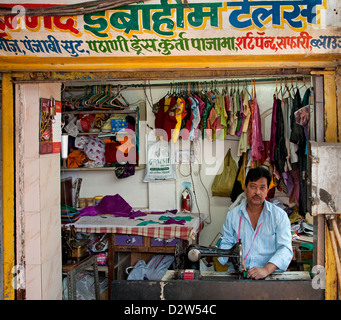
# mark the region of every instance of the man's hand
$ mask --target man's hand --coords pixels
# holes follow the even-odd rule
[[[268,263],[266,266],[262,267],[254,267],[248,270],[246,277],[252,279],[258,280],[259,279],[263,279],[265,278],[277,269],[277,266],[271,263]]]

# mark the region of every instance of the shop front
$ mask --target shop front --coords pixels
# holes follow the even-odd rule
[[[263,299],[338,299],[338,264],[327,221],[332,216],[339,230],[338,194],[325,187],[334,202],[333,210],[318,205],[325,197],[317,192],[322,174],[314,175],[316,144],[340,142],[340,26],[338,1],[188,1],[184,2],[151,0],[93,11],[73,7],[74,15],[62,16],[52,1],[22,6],[12,12],[12,5],[4,5],[0,22],[1,35],[2,109],[2,180],[3,200],[2,263],[4,299],[65,299],[65,289],[63,232],[74,225],[76,233],[88,238],[87,252],[97,255],[99,272],[107,279],[107,297],[126,300],[132,286],[136,294],[132,299],[141,299],[138,293],[159,297],[160,284],[141,281],[127,280],[126,268],[135,266],[143,259],[148,263],[157,255],[173,255],[178,243],[183,250],[191,243],[209,246],[217,240],[228,210],[242,193],[242,180],[238,191],[235,174],[229,194],[220,195],[212,188],[226,156],[230,154],[239,172],[268,161],[277,180],[271,199],[286,208],[291,224],[295,253],[292,268],[311,277],[300,284],[281,279],[280,290],[274,282],[246,282],[230,281],[231,292],[225,299],[245,299],[244,292],[250,290]],[[283,124],[287,128],[291,120],[290,105],[296,100],[308,110],[303,153],[290,152],[290,132],[286,132],[284,165],[268,157],[270,144],[276,142],[272,132],[275,106],[281,105]],[[186,280],[170,281],[164,292],[166,299],[199,299],[198,292],[205,292],[205,300],[211,293],[210,281],[220,282],[216,292],[225,292],[224,282],[210,279],[190,285],[193,292],[187,297]],[[111,200],[116,195],[134,216],[121,224],[105,211],[94,214],[100,200]],[[263,143],[257,155],[253,141],[248,139],[249,126],[237,122],[246,119],[250,101],[257,106],[258,127]],[[170,172],[155,179],[156,169],[150,170],[156,143],[167,145]],[[159,122],[159,112],[170,95],[185,102],[182,111],[169,122]],[[172,210],[177,212],[166,226],[149,218],[152,212],[160,212],[169,218]],[[204,261],[200,263],[202,274],[217,270],[217,263]],[[99,244],[106,244],[106,253],[89,246],[90,242]],[[299,175],[292,189],[284,177]],[[123,128],[132,135],[121,139],[115,131]],[[190,208],[184,206],[185,189],[189,190]],[[100,157],[96,158],[89,144],[95,142]],[[202,111],[193,103],[195,95],[202,103]],[[68,12],[68,1],[59,9]],[[31,15],[42,4],[40,15]],[[294,285],[297,289],[294,295],[289,295]],[[260,288],[277,294],[270,296]],[[322,275],[325,281],[315,282]]]

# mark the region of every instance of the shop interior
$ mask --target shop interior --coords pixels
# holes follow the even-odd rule
[[[306,73],[285,76],[198,79],[123,81],[68,81],[62,83],[61,116],[62,137],[60,166],[61,172],[61,206],[62,250],[63,264],[79,264],[90,256],[97,256],[97,269],[90,265],[76,275],[77,299],[110,299],[110,280],[161,280],[169,270],[175,270],[175,238],[165,239],[171,244],[165,244],[162,237],[154,237],[154,241],[163,242],[153,251],[139,251],[139,238],[121,231],[127,237],[122,244],[110,232],[106,233],[99,226],[88,228],[77,225],[88,216],[101,216],[103,220],[124,218],[147,223],[155,213],[184,219],[194,213],[199,219],[199,225],[191,240],[195,243],[205,246],[218,246],[220,233],[228,210],[243,200],[243,180],[249,167],[264,165],[274,174],[267,199],[285,209],[291,222],[293,243],[295,254],[289,270],[310,271],[317,256],[316,221],[309,213],[307,152],[308,140],[317,140],[321,128],[317,125],[322,105],[316,101],[316,84],[322,83]],[[158,171],[150,160],[158,141],[160,146],[167,146],[166,156],[170,164],[164,172]],[[210,259],[202,258],[199,265],[199,271],[226,271],[216,258]],[[67,272],[63,266],[63,299],[70,299]],[[105,202],[113,208],[112,214],[99,213],[93,208],[100,208]],[[234,171],[227,180],[229,184],[218,178],[226,175],[226,158]],[[127,206],[131,212],[143,214],[128,217],[116,207]],[[110,266],[110,251],[114,246],[118,248],[114,253],[114,265]],[[179,226],[183,221],[173,219],[174,225]],[[189,242],[181,239],[181,246],[187,246]]]

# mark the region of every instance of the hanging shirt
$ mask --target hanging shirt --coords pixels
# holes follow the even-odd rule
[[[270,162],[273,163],[274,161],[274,156],[275,146],[276,140],[275,142],[276,137],[277,121],[277,101],[275,93],[273,96],[273,107],[272,111],[271,130],[270,139],[269,156]]]
[[[229,133],[234,136],[236,131],[238,119],[237,112],[237,100],[235,94],[236,94],[234,91],[233,95],[231,92],[230,101],[230,108],[229,108],[231,111],[230,128],[230,132]]]
[[[254,97],[254,116],[252,126],[252,140],[251,151],[252,159],[253,161],[257,161],[261,159],[262,158],[261,151],[265,150],[264,149],[264,146],[261,129],[261,121],[259,109],[257,102],[256,97]]]
[[[230,249],[234,244],[238,242],[238,233],[242,242],[243,258],[248,269],[255,267],[263,267],[270,262],[277,266],[281,271],[285,271],[289,265],[293,256],[290,221],[285,211],[272,203],[264,200],[264,206],[255,229],[253,229],[249,216],[246,210],[247,201],[244,201],[238,206],[234,208],[228,213],[224,224],[222,228],[222,240],[220,244],[220,248],[225,249]],[[218,259],[221,264],[226,264],[229,257],[219,257]]]
[[[212,106],[211,102],[207,99],[206,100],[206,105],[205,109],[203,113],[202,122],[203,122],[202,131],[202,138],[203,140],[206,136],[207,138],[207,120],[209,116],[210,112],[212,108]]]
[[[225,103],[223,96],[221,95],[217,95],[217,100],[215,105],[215,109],[217,114],[216,131],[216,135],[217,139],[223,139],[225,138],[226,128],[225,108],[224,101]]]
[[[242,117],[241,108],[240,99],[239,90],[235,93],[234,98],[234,102],[236,110],[237,120],[236,130],[235,134],[239,136],[240,134],[240,130],[242,123]]]
[[[245,118],[243,123],[243,127],[242,132],[247,132],[249,127],[249,123],[251,114],[251,110],[249,106],[249,98],[248,93],[246,87],[243,91],[243,98],[242,102],[243,106],[243,111]]]
[[[177,100],[176,105],[175,115],[177,123],[176,124],[174,129],[172,133],[172,142],[176,143],[178,139],[180,132],[182,120],[185,116],[186,115],[185,104],[186,106],[185,100],[181,97],[180,96]]]
[[[167,105],[163,105],[163,119],[162,130],[163,128],[162,134],[163,138],[166,142],[170,140],[172,135],[172,131],[175,127],[177,123],[177,120],[175,116],[176,100],[175,96],[171,96],[169,102],[165,100],[166,104]],[[167,111],[164,110],[166,109]]]
[[[254,116],[254,100],[250,100],[249,102],[250,112],[251,113],[250,116],[248,132],[248,143],[251,147],[252,143],[252,127]]]
[[[192,102],[191,106],[191,110],[193,115],[193,118],[190,130],[189,138],[192,142],[194,140],[195,136],[195,131],[198,126],[200,122],[200,118],[199,105],[196,99],[192,97],[189,97],[190,101]]]

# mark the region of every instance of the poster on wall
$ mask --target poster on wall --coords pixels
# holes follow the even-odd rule
[[[110,10],[106,10],[75,16],[25,16],[26,7],[39,8],[39,4],[24,4],[17,16],[0,16],[0,55],[14,56],[57,57],[100,57],[155,56],[220,55],[262,55],[340,53],[341,47],[341,27],[338,15],[338,0],[236,0],[224,1],[190,0],[186,1],[174,0],[145,0]]]
[[[61,151],[61,102],[51,99],[40,98],[40,114],[39,119],[40,119],[39,142],[39,154],[60,153]]]

